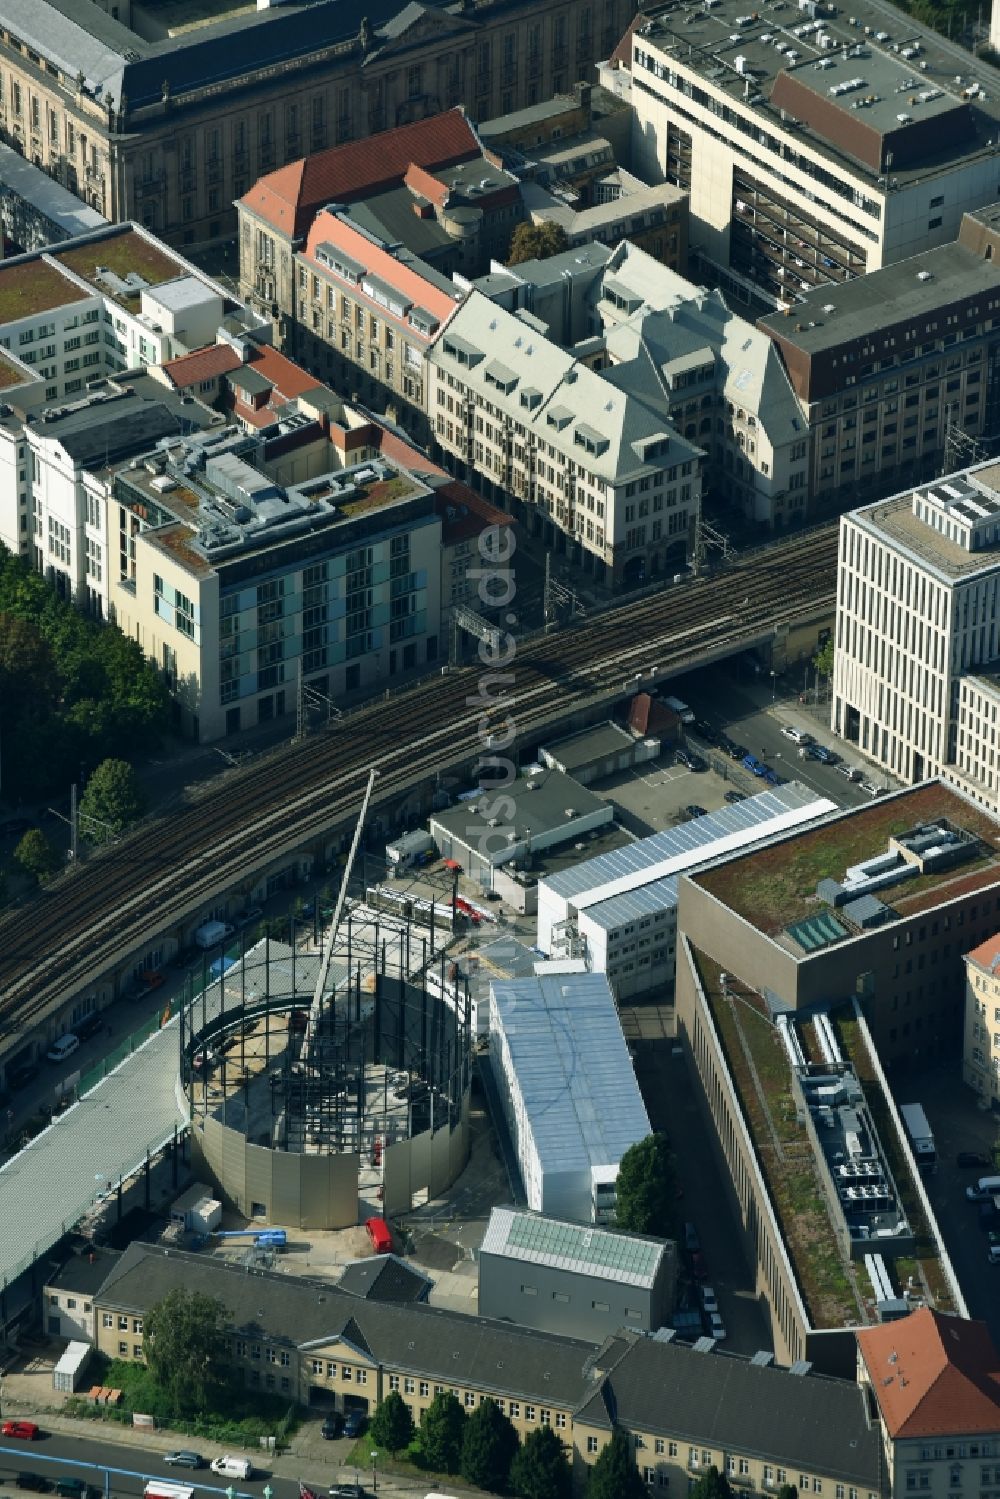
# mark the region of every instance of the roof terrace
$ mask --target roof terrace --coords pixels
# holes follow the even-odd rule
[[[871,806],[834,816],[805,832],[789,836],[690,878],[768,936],[778,937],[790,926],[830,916],[830,906],[816,892],[821,881],[842,882],[847,871],[864,866],[879,855],[888,855],[890,841],[926,825],[943,823],[976,843],[974,851],[959,864],[923,862],[919,870],[887,888],[888,918],[908,915],[977,887],[1000,881],[1000,826],[985,812],[937,780],[877,801]],[[791,948],[798,956],[804,954],[803,944],[797,938]],[[831,930],[831,938],[852,935],[846,927],[841,934]]]

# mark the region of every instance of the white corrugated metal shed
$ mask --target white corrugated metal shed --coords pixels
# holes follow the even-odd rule
[[[793,781],[782,786],[583,862],[545,879],[542,884],[578,911],[586,910],[588,919],[609,930],[647,914],[676,904],[678,876],[697,866],[813,820],[837,809],[834,803]]]
[[[491,983],[491,994],[542,1169],[568,1171],[618,1163],[626,1150],[651,1132],[608,980],[604,974],[544,975]]]

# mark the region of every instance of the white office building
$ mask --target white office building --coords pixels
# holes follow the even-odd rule
[[[537,948],[555,958],[583,959],[594,972],[605,974],[619,1002],[654,989],[672,990],[675,972],[677,889],[680,876],[719,858],[745,850],[773,836],[800,828],[835,809],[835,804],[794,781],[578,864],[540,880],[538,890]]]
[[[962,213],[996,198],[995,144],[1000,126],[1000,102],[994,70],[881,0],[857,0],[848,8],[781,0],[763,0],[755,10],[739,0],[672,0],[632,34],[630,57],[614,59],[631,68],[634,166],[648,180],[666,180],[690,192],[690,250],[734,272],[733,279],[779,302],[794,301],[800,290],[880,268],[956,237]]]
[[[490,1063],[519,1165],[529,1209],[576,1222],[609,1222],[613,1219],[617,1173],[624,1152],[651,1132],[608,981],[602,974],[555,970],[524,978],[493,982],[490,987]]]
[[[837,618],[832,710],[832,728],[901,780],[913,782],[940,775],[995,812],[1000,811],[998,732],[1000,645],[1000,465],[991,460],[919,489],[907,491],[849,514],[841,520]]]

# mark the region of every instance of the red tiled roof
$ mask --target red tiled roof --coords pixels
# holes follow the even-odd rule
[[[379,450],[381,455],[420,475],[444,476],[445,472],[420,450],[415,448],[392,432],[384,428],[379,428],[381,435]]]
[[[480,143],[461,110],[456,108],[437,115],[303,158],[259,179],[241,200],[253,211],[290,237],[304,234],[318,209],[330,202],[347,202],[401,185],[411,162],[433,171],[480,154]]]
[[[421,307],[443,322],[457,309],[458,301],[422,275],[414,267],[403,264],[394,254],[380,248],[370,239],[344,220],[330,213],[320,212],[310,228],[304,254],[306,259],[318,265],[314,252],[319,244],[329,243],[361,262],[370,273],[398,290],[406,300]],[[407,335],[426,342],[428,337],[411,328]],[[355,295],[360,294],[361,288],[355,288]],[[323,271],[328,273],[328,267],[322,266]]]
[[[164,364],[163,368],[176,389],[182,389],[228,373],[240,367],[243,362],[236,350],[227,344],[216,344],[179,357]]]
[[[435,488],[435,505],[438,513],[442,518],[442,541],[444,545],[451,545],[475,537],[488,528],[514,526],[513,518],[507,513],[491,505],[468,486],[460,481],[454,480]],[[449,509],[454,512],[452,516],[448,516]]]
[[[631,20],[621,40],[612,52],[609,61],[613,68],[623,68],[631,71],[632,57],[632,37],[641,25],[647,23],[648,17],[640,11]]]
[[[633,732],[643,737],[651,735],[673,741],[678,735],[680,724],[679,716],[664,704],[643,691],[633,698],[629,708],[628,725]]]
[[[1000,1361],[985,1323],[941,1314],[924,1307],[899,1320],[859,1330],[855,1337],[887,1430],[893,1438],[912,1438],[1000,1431]]]
[[[967,959],[975,963],[984,970],[990,970],[992,966],[1000,956],[1000,933],[997,933],[966,954]]]

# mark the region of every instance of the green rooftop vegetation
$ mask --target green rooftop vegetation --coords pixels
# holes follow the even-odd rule
[[[0,355],[0,389],[9,388],[25,382],[30,378],[18,367],[12,362]]]
[[[984,846],[978,858],[955,868],[924,875],[884,888],[880,897],[892,905],[898,889],[900,907],[951,881],[960,881],[997,860],[998,827],[991,818],[941,784],[932,783],[790,837],[768,847],[726,863],[695,877],[699,884],[768,935],[776,935],[790,924],[818,914],[816,886],[824,878],[841,879],[848,867],[887,849],[889,839],[918,825],[941,818],[979,838]]]
[[[41,259],[0,266],[0,324],[32,316],[50,309],[80,300],[86,295],[55,268]]]
[[[354,516],[378,509],[394,502],[411,496],[414,492],[413,480],[401,475],[397,475],[391,479],[376,482],[359,491],[355,498],[338,503],[338,508],[347,516]]]
[[[699,974],[777,1220],[811,1324],[819,1328],[836,1328],[862,1320],[860,1306],[848,1271],[841,1259],[825,1202],[816,1161],[805,1130],[797,1121],[788,1062],[777,1032],[765,1013],[763,1001],[729,977],[725,999],[719,982],[720,966],[697,949],[694,954]]]
[[[56,252],[56,258],[78,275],[96,285],[97,266],[111,271],[123,279],[131,272],[136,273],[152,286],[184,274],[183,269],[174,258],[129,228],[116,233],[70,249]],[[117,298],[124,306],[133,307],[139,300],[138,295]],[[103,291],[110,295],[108,288],[104,287]]]

